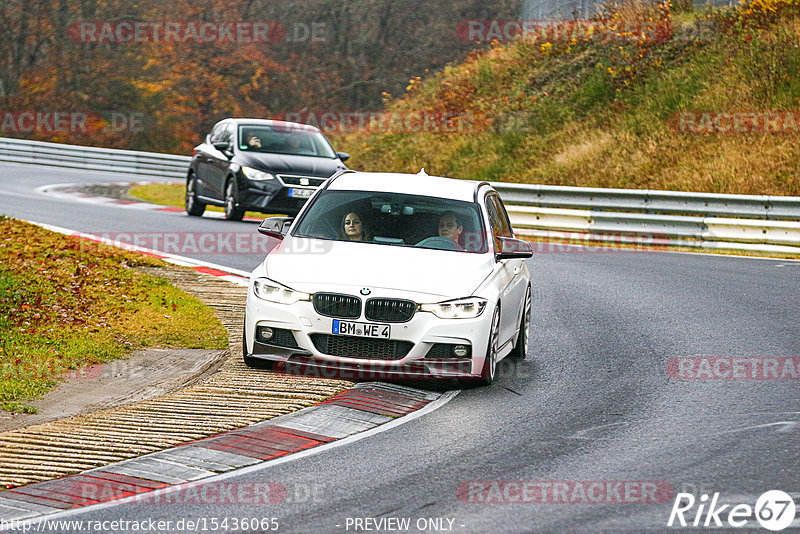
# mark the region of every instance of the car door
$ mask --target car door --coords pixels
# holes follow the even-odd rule
[[[499,268],[497,272],[501,301],[500,334],[500,347],[513,339],[519,324],[520,312],[526,289],[524,277],[522,271],[524,267],[523,259],[501,259]],[[486,206],[492,233],[492,245],[496,254],[500,250],[499,237],[514,237],[508,216],[499,198],[496,193],[491,193],[486,196]]]
[[[210,197],[220,200],[224,199],[224,191],[225,183],[231,163],[230,158],[225,153],[226,151],[233,152],[234,148],[235,124],[227,121],[220,133],[219,139],[214,142],[221,143],[227,143],[228,149],[218,150],[212,145],[209,153],[210,157],[208,171],[208,179],[207,183]]]
[[[219,141],[226,126],[226,122],[221,122],[216,124],[206,139],[199,147],[195,155],[196,161],[196,179],[197,177],[196,191],[199,196],[214,198],[213,189],[209,183],[214,173],[212,163],[214,160],[216,150],[213,146],[214,143]]]

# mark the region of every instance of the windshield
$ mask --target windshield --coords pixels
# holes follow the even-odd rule
[[[311,130],[282,126],[252,125],[240,125],[239,130],[239,150],[249,152],[271,153],[329,158],[335,158],[336,154],[322,134]]]
[[[483,222],[477,205],[473,203],[424,196],[379,192],[349,191],[333,191],[325,190],[317,196],[299,221],[292,235],[298,237],[361,242],[383,245],[434,249],[476,253],[486,253],[487,249]]]

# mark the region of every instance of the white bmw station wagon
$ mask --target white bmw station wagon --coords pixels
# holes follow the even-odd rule
[[[350,378],[449,378],[489,384],[494,380],[497,362],[507,356],[522,359],[526,357],[531,313],[530,274],[524,260],[533,256],[530,243],[516,239],[500,197],[488,183],[409,174],[343,171],[325,181],[295,219],[272,217],[263,221],[258,231],[281,241],[251,274],[247,298],[243,345],[244,361],[249,367],[284,369],[288,372]]]

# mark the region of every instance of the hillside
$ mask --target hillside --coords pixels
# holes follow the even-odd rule
[[[552,32],[533,32],[528,37],[472,53],[464,63],[451,65],[425,80],[412,79],[404,97],[386,99],[387,111],[396,117],[425,114],[458,122],[455,133],[407,132],[402,129],[333,135],[337,149],[352,152],[352,168],[417,172],[423,166],[430,173],[461,178],[579,186],[667,189],[728,193],[800,195],[800,0],[758,0],[735,8],[694,10],[688,3],[679,10],[668,4],[650,7],[629,4],[618,9],[604,26],[589,28],[585,22]],[[631,21],[648,20],[644,27]]]

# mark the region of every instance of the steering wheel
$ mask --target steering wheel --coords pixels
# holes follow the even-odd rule
[[[445,250],[460,251],[464,251],[465,249],[451,239],[446,237],[434,236],[423,239],[414,246],[421,247]]]

